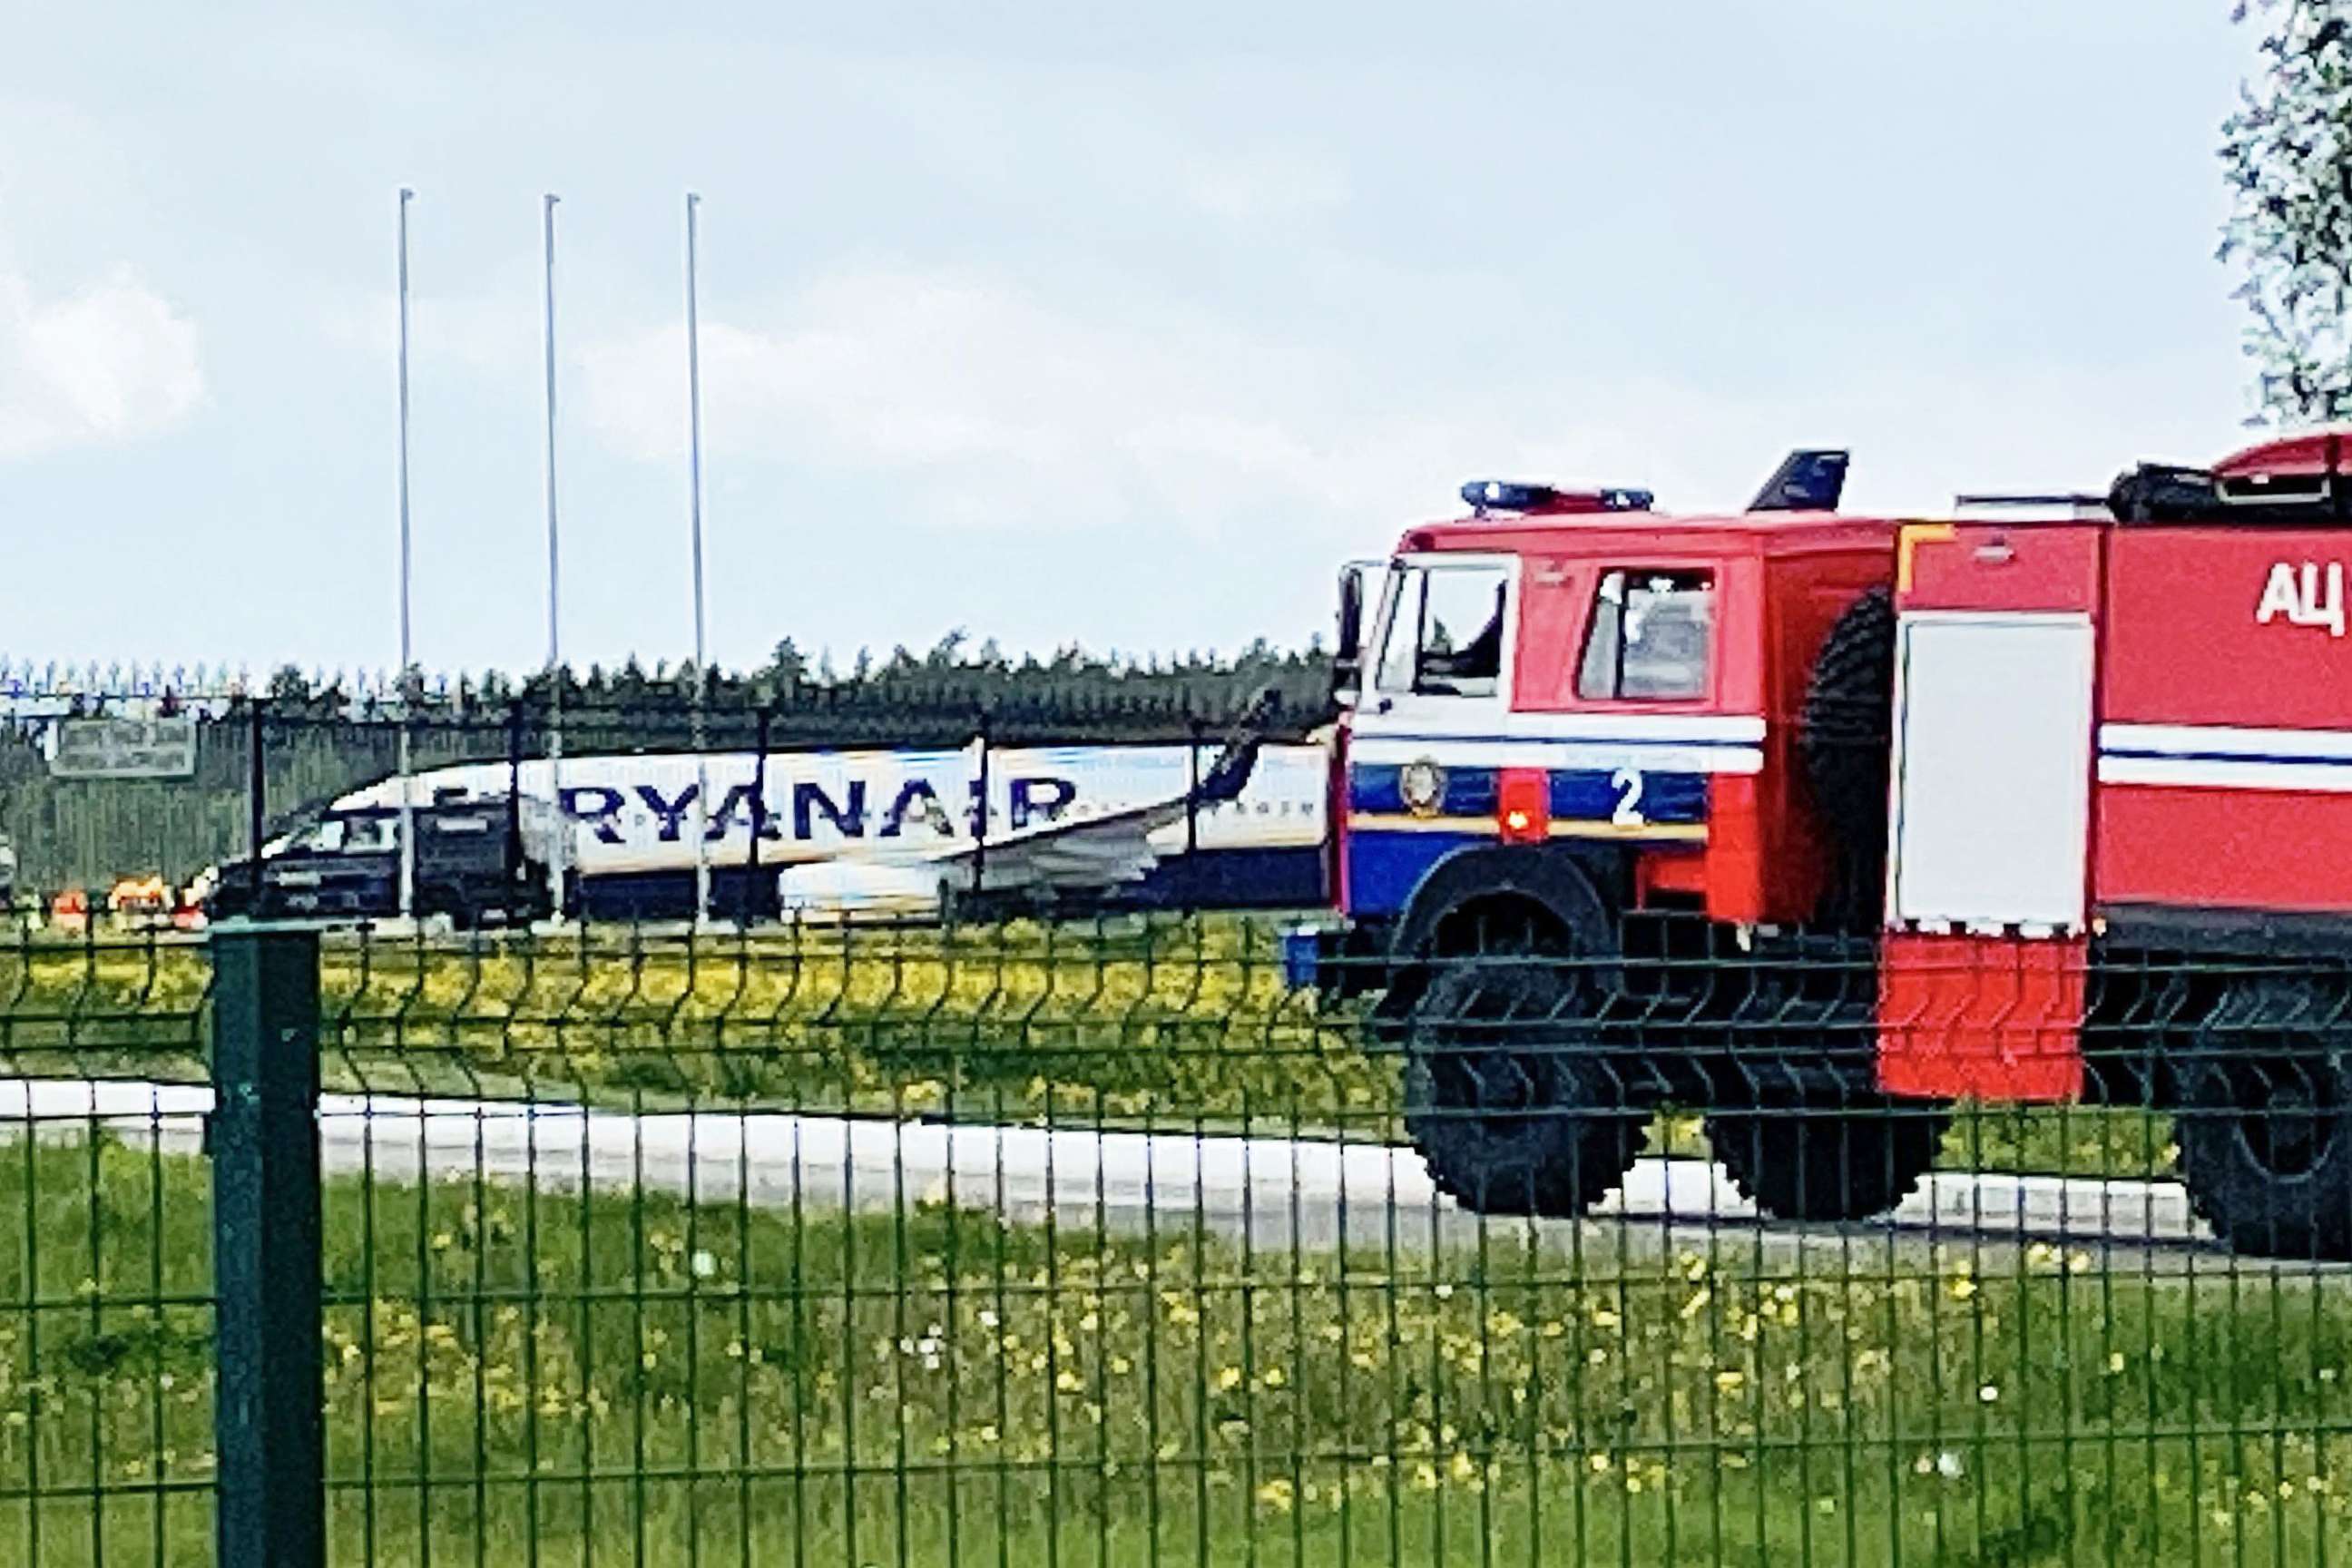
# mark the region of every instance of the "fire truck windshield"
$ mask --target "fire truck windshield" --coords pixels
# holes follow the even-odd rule
[[[1391,577],[1376,684],[1384,691],[1441,696],[1493,697],[1499,691],[1508,574],[1500,565],[1467,563],[1402,567]]]

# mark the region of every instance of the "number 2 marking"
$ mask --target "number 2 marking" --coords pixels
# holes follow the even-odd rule
[[[1639,808],[1643,791],[1643,777],[1640,772],[1633,769],[1620,769],[1612,775],[1612,785],[1621,792],[1612,820],[1612,825],[1622,826],[1641,826],[1646,825],[1646,820]]]

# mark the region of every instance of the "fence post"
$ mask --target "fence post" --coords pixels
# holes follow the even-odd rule
[[[315,931],[229,925],[212,936],[215,975],[212,1037],[214,1240],[216,1276],[218,1562],[245,1568],[320,1568],[325,1562],[322,1233],[318,1123],[319,946]]]
[[[251,699],[248,731],[248,837],[250,910],[259,911],[265,884],[263,853],[268,824],[266,748],[267,705],[262,699]]]
[[[978,706],[974,719],[977,756],[974,798],[971,804],[974,842],[971,889],[976,903],[984,896],[990,816],[992,704],[984,702]]]
[[[525,723],[525,700],[517,697],[509,707],[506,739],[506,757],[508,775],[505,871],[509,895],[526,876],[521,773],[523,759]]]
[[[1190,871],[1197,875],[1197,866],[1190,858],[1199,851],[1199,817],[1198,796],[1202,783],[1202,752],[1206,727],[1205,721],[1198,715],[1188,712],[1188,769],[1185,821],[1187,866]]]
[[[763,888],[761,878],[761,849],[767,820],[765,788],[768,756],[772,740],[773,701],[762,702],[756,714],[755,755],[751,803],[751,839],[747,860],[745,889],[742,900],[742,923],[747,926],[769,908],[772,889]]]

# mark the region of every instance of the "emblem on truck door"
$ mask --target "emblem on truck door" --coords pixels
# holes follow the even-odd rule
[[[2336,638],[2347,635],[2344,602],[2345,569],[2341,563],[2328,563],[2324,570],[2316,563],[2302,563],[2299,571],[2294,563],[2280,562],[2270,569],[2254,617],[2260,626],[2282,617],[2292,626],[2326,628]]]
[[[1432,759],[1419,759],[1405,765],[1399,773],[1399,789],[1402,802],[1413,816],[1424,818],[1436,816],[1444,805],[1447,781],[1444,769]]]

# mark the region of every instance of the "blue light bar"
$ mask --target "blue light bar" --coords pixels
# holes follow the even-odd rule
[[[1481,511],[1489,510],[1528,512],[1558,494],[1550,487],[1491,480],[1471,480],[1462,486],[1460,493],[1464,501]]]
[[[1645,489],[1615,487],[1566,491],[1550,486],[1487,479],[1469,481],[1462,486],[1459,495],[1480,515],[1494,511],[1542,515],[1649,510],[1654,503],[1654,493]]]

